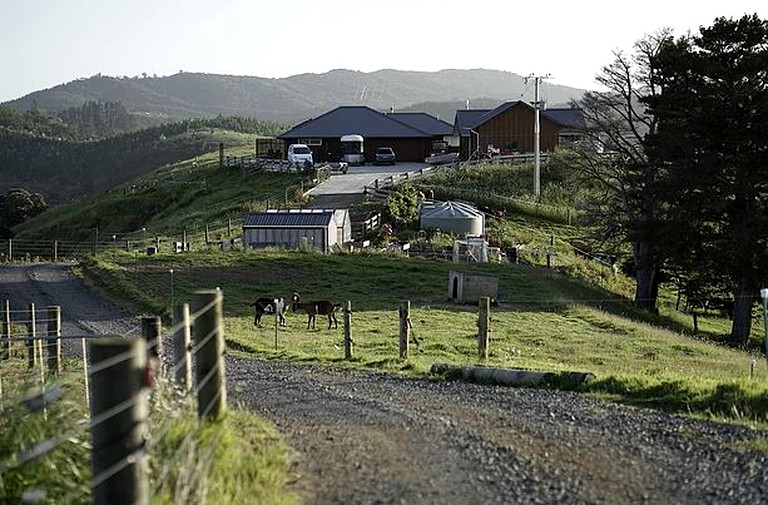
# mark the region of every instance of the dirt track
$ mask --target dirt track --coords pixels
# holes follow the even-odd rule
[[[689,503],[693,504],[762,503],[768,495],[768,477],[765,454],[737,449],[740,442],[762,438],[762,434],[744,428],[677,418],[651,411],[638,410],[558,391],[516,389],[403,378],[229,357],[226,365],[231,402],[253,410],[274,422],[296,451],[295,488],[308,503],[420,503],[437,504],[538,503]],[[72,276],[67,266],[0,266],[0,295],[12,299],[12,308],[22,310],[31,300],[38,305],[61,304],[64,334],[101,333],[125,333],[136,329],[137,320],[102,302]]]

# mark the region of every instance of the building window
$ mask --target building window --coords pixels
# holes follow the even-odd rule
[[[298,143],[307,145],[308,146],[322,146],[323,144],[322,139],[314,138],[308,138],[306,139],[300,139],[299,138]]]

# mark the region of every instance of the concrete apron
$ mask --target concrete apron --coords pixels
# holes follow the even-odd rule
[[[431,373],[438,374],[470,382],[514,386],[532,386],[544,384],[575,386],[588,382],[596,378],[594,374],[587,372],[576,372],[570,371],[554,372],[496,368],[480,366],[461,367],[442,363],[436,363],[431,366]]]

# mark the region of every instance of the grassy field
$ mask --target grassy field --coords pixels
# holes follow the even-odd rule
[[[473,306],[448,303],[448,272],[454,270],[497,277],[500,291],[508,301],[492,309],[490,355],[485,365],[550,371],[589,371],[598,377],[582,390],[618,401],[662,409],[672,412],[764,425],[768,411],[765,360],[758,354],[729,348],[712,342],[713,335],[691,336],[688,320],[670,315],[655,318],[637,311],[627,298],[608,289],[541,267],[504,264],[455,264],[438,261],[371,254],[325,255],[309,252],[266,250],[161,255],[144,258],[138,265],[128,256],[122,264],[109,256],[88,265],[87,270],[105,286],[123,286],[114,295],[132,305],[132,310],[164,314],[167,320],[171,299],[169,271],[172,267],[174,303],[190,299],[193,291],[218,287],[225,292],[225,326],[229,349],[247,355],[381,370],[394,373],[427,374],[433,363],[477,364],[477,311]],[[352,302],[353,359],[345,362],[342,328],[329,330],[321,315],[316,330],[306,330],[306,315],[289,313],[287,328],[275,328],[273,318],[265,317],[264,328],[255,328],[249,303],[261,296],[287,296],[298,291],[304,300],[327,299]],[[413,332],[416,342],[407,361],[398,358],[398,308],[405,299],[411,301]],[[718,328],[717,318],[702,318],[702,327]],[[753,359],[756,373],[749,377]]]

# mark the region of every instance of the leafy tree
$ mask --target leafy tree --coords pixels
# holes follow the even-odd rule
[[[718,18],[711,27],[701,28],[700,34],[667,41],[654,59],[653,85],[662,91],[646,100],[658,122],[658,128],[649,138],[648,147],[654,157],[664,160],[668,169],[665,195],[672,205],[668,222],[667,247],[679,254],[666,254],[691,285],[706,285],[710,289],[731,289],[734,297],[733,322],[730,339],[733,344],[745,345],[751,329],[752,310],[760,283],[768,276],[768,86],[768,22],[751,15],[737,20]]]
[[[386,212],[389,220],[395,224],[402,226],[408,226],[418,219],[419,208],[419,193],[415,186],[408,181],[398,186],[396,190],[389,194],[386,203]]]
[[[16,188],[8,190],[4,195],[0,195],[0,235],[3,239],[12,237],[11,228],[20,223],[43,212],[47,207],[44,199],[42,195],[38,193],[32,193],[22,188]]]
[[[645,37],[637,42],[631,55],[616,51],[614,61],[603,68],[596,78],[605,90],[586,92],[579,104],[585,116],[584,140],[574,146],[570,155],[564,155],[562,159],[577,174],[583,188],[588,188],[585,206],[587,221],[595,231],[594,240],[615,247],[627,241],[631,244],[636,282],[635,303],[646,310],[655,311],[661,274],[662,260],[658,247],[662,231],[660,225],[665,208],[656,197],[657,188],[662,170],[658,162],[648,156],[644,145],[646,137],[654,133],[657,126],[656,119],[647,113],[643,104],[646,99],[659,93],[653,78],[655,57],[669,37],[669,30],[663,30],[655,35]]]

